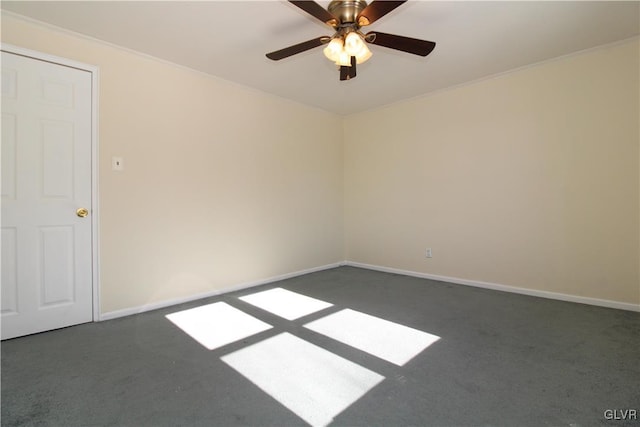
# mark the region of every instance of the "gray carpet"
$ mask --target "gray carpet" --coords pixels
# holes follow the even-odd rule
[[[604,411],[634,409],[640,414],[640,313],[635,313],[480,289],[348,267],[341,267],[255,288],[125,318],[82,325],[2,342],[1,415],[2,426],[298,426],[305,422],[220,360],[221,356],[286,331],[384,376],[385,380],[333,419],[334,426],[555,426],[640,425],[638,420],[607,420]],[[441,336],[441,339],[403,366],[397,366],[302,327],[305,322],[348,308]],[[164,318],[165,314],[221,300],[275,327],[269,330],[215,350],[207,350]],[[335,304],[329,309],[291,322],[240,301],[237,297],[273,287],[281,287]]]

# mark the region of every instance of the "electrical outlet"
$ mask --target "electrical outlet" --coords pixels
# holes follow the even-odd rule
[[[432,258],[432,250],[431,248],[427,248],[426,251],[426,258]]]

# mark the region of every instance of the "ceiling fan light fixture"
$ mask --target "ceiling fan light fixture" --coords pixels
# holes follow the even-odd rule
[[[356,57],[356,63],[360,64],[369,59],[373,55],[366,45],[366,44],[362,35],[354,31],[351,31],[346,35],[341,35],[332,39],[323,51],[324,55],[330,60],[340,66],[351,66],[351,62],[350,58],[353,56]]]

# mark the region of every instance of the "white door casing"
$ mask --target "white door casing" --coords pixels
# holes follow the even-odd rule
[[[94,224],[93,173],[93,74],[88,71],[2,50],[2,283],[1,305],[2,339],[10,338],[91,321],[94,317]],[[89,213],[84,219],[75,214],[78,208],[86,208]]]

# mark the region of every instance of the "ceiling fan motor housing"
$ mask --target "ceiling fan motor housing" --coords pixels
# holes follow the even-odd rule
[[[358,15],[368,4],[362,0],[334,0],[330,2],[327,10],[334,16],[340,20],[340,24],[351,24],[355,23]]]

